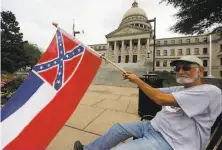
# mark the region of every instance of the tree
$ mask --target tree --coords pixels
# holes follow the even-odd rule
[[[28,64],[32,67],[38,62],[42,55],[42,53],[40,49],[36,44],[35,44],[28,43],[24,44],[24,49],[25,51],[28,56]]]
[[[173,25],[170,29],[170,30],[178,33],[187,34],[201,34],[205,33],[208,29],[212,29],[213,32],[217,31],[221,31],[219,32],[222,33],[222,5],[221,0],[161,0],[160,4],[161,3],[165,2],[175,7],[175,8],[179,8],[179,11],[174,15],[178,20],[175,25]]]
[[[1,14],[1,56],[2,56],[1,60],[2,66],[2,70],[6,71],[11,73],[22,67],[26,66],[28,63],[27,58],[28,60],[28,57],[25,52],[23,48],[23,44],[27,42],[25,41],[23,41],[23,33],[20,33],[20,27],[18,26],[19,24],[16,20],[16,18],[14,14],[12,12],[8,11],[2,11]]]

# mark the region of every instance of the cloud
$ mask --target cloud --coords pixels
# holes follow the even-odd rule
[[[80,40],[87,44],[95,44],[106,43],[105,35],[111,32],[116,29],[119,25],[125,12],[130,8],[134,0],[76,0],[18,0],[2,0],[2,10],[8,10],[12,11],[15,15],[18,21],[22,31],[24,35],[24,39],[36,44],[42,48],[46,48],[51,40],[54,34],[56,29],[52,26],[52,22],[56,22],[65,30],[70,33],[72,33],[72,29],[73,19],[75,19],[76,26],[76,30],[80,31],[84,30],[85,34],[77,35]],[[170,6],[166,6],[166,4],[162,4],[160,5],[158,0],[137,0],[139,6],[146,12],[149,19],[156,17],[157,19],[157,38],[162,38],[167,37],[178,36],[178,34],[174,34],[168,31],[170,27],[177,21],[172,16],[177,10]]]

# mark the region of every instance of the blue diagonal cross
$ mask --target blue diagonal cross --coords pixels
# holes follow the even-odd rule
[[[56,80],[54,82],[54,88],[57,90],[59,90],[63,84],[64,80],[64,62],[65,60],[69,60],[76,56],[84,51],[84,47],[80,45],[74,48],[73,50],[66,53],[65,54],[64,48],[63,39],[59,30],[58,29],[56,33],[57,39],[58,55],[59,57],[57,58],[44,63],[38,64],[33,68],[34,71],[39,72],[45,71],[53,67],[58,67],[58,70],[56,76]]]

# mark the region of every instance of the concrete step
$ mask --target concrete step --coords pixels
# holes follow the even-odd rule
[[[132,83],[127,80],[123,80],[122,74],[123,73],[115,68],[100,68],[95,77],[92,83],[92,84],[99,85],[119,86],[122,87],[136,87],[136,85]],[[126,68],[125,66],[124,70],[131,72],[132,72],[138,76],[141,76],[147,73],[147,72],[146,68]]]

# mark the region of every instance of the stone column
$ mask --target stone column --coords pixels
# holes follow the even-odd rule
[[[146,51],[146,55],[145,55],[147,59],[148,55],[147,53],[148,53],[149,50],[150,52],[151,53],[150,47],[149,42],[150,44],[149,39],[148,37],[147,40]],[[151,54],[150,55],[149,53],[149,55],[151,59]]]
[[[114,60],[117,64],[118,60],[118,52],[117,45],[117,41],[114,41]]]
[[[129,62],[132,63],[133,61],[133,56],[132,43],[132,38],[130,41],[130,45],[129,58]]]
[[[110,46],[109,42],[107,42],[107,46],[106,57],[109,58],[111,57],[109,57],[110,55]]]
[[[121,54],[121,63],[125,63],[125,53],[124,40],[122,41]]]
[[[137,62],[141,61],[140,60],[140,50],[141,46],[140,41],[142,39],[138,39],[137,50]]]

